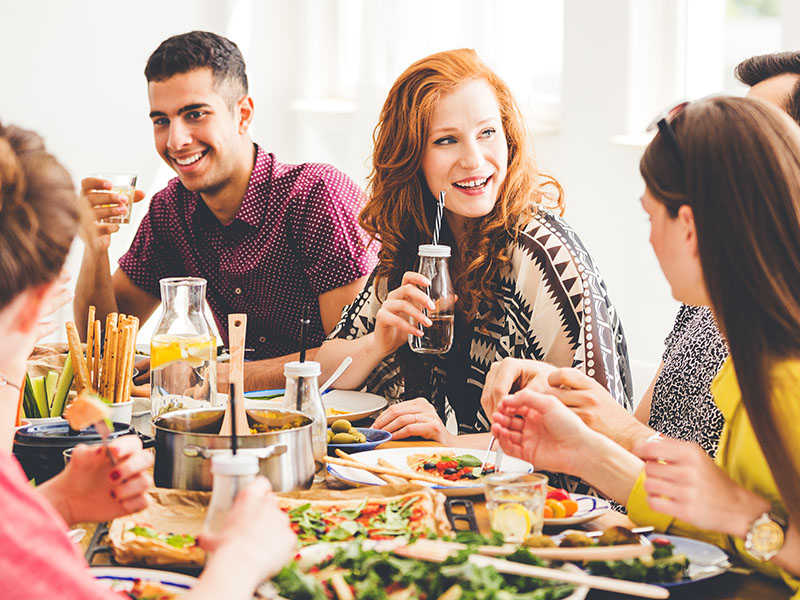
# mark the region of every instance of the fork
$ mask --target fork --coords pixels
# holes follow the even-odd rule
[[[491,436],[490,442],[481,465],[481,475],[485,472],[490,453],[495,441],[494,435]],[[495,472],[499,472],[502,461],[504,456],[504,452],[501,447],[498,446],[496,453],[495,460]]]

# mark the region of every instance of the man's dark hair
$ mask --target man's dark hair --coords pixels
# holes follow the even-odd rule
[[[145,69],[145,75],[148,82],[163,81],[175,75],[203,68],[211,68],[216,87],[231,86],[232,96],[228,99],[231,104],[248,93],[248,84],[244,59],[237,45],[226,38],[211,32],[201,31],[193,31],[188,33],[173,36],[163,41],[148,59]]]
[[[800,51],[787,51],[778,53],[753,56],[743,61],[737,65],[734,72],[737,79],[746,85],[751,87],[770,78],[785,74],[793,74],[800,75]],[[800,125],[800,77],[787,100],[784,110]]]

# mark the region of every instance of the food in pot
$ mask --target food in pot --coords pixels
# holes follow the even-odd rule
[[[298,428],[307,424],[308,420],[305,416],[297,416],[287,420],[282,413],[267,413],[262,416],[262,419],[268,421],[272,419],[276,420],[275,424],[259,421],[253,422],[250,426],[250,430],[252,434],[261,433],[265,433],[290,430]]]

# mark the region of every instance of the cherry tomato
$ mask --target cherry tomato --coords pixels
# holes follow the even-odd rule
[[[443,470],[449,468],[458,468],[458,463],[455,461],[450,460],[446,461],[442,460],[437,463],[437,467],[439,470]]]

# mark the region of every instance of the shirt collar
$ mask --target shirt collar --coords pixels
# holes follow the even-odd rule
[[[260,226],[263,221],[266,210],[266,197],[264,193],[264,187],[268,193],[268,184],[274,160],[274,156],[266,152],[255,143],[256,157],[248,186],[241,205],[232,222],[239,221],[255,228]],[[207,225],[221,225],[201,199],[201,194],[188,191],[178,180],[178,185],[187,198],[185,203],[187,215],[190,219],[197,213],[196,218]]]

